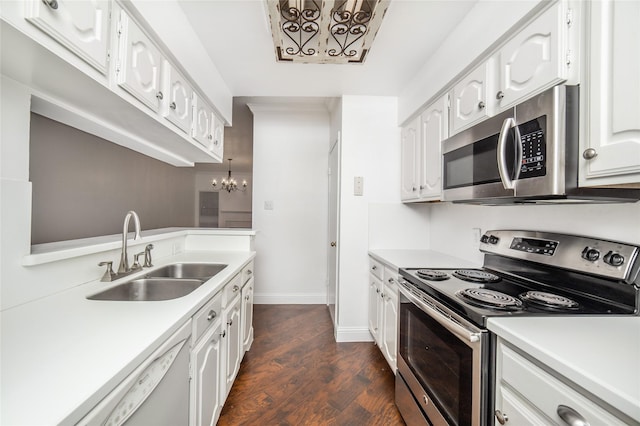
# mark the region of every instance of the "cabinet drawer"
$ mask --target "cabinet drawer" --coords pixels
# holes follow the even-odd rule
[[[241,277],[242,273],[238,273],[224,288],[223,292],[222,305],[223,308],[227,307],[234,299],[236,297],[240,295],[242,286]]]
[[[370,273],[372,274],[379,279],[382,280],[384,275],[384,268],[382,264],[372,258],[370,258]]]
[[[535,408],[558,424],[565,424],[557,413],[557,409],[561,405],[568,406],[584,417],[590,425],[621,425],[625,423],[604,409],[585,395],[577,388],[568,385],[522,356],[514,350],[500,342],[498,346],[498,364],[501,371],[498,372],[499,379],[498,388],[511,387]],[[495,407],[502,410],[502,407]]]
[[[387,267],[384,267],[384,271],[383,280],[385,288],[385,293],[388,293],[390,291],[396,295],[398,294],[398,286],[397,282],[398,276],[397,272]]]
[[[197,312],[193,317],[193,339],[194,344],[209,326],[216,322],[217,319],[221,317],[222,311],[222,293],[218,293]]]
[[[254,266],[254,262],[252,261],[244,267],[241,274],[242,276],[242,283],[243,285],[247,283],[253,276]]]

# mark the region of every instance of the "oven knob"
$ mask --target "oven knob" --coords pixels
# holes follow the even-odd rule
[[[612,266],[616,267],[621,266],[624,262],[624,257],[620,254],[615,252],[609,251],[604,257],[604,262]]]
[[[587,260],[593,262],[594,262],[600,258],[600,253],[597,249],[589,247],[585,247],[585,248],[582,253],[582,257]]]
[[[494,244],[494,245],[498,243],[499,242],[499,238],[493,235],[491,235],[490,237],[489,235],[488,241],[490,244]]]
[[[485,243],[487,243],[489,239],[489,237],[485,234],[481,236],[480,242]]]

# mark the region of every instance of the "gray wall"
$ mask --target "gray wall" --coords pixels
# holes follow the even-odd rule
[[[30,142],[30,180],[32,184],[32,244],[122,233],[123,218],[128,210],[135,210],[140,218],[142,229],[151,229],[176,226],[187,227],[194,226],[195,216],[195,170],[191,168],[177,168],[115,144],[36,114],[32,114]]]

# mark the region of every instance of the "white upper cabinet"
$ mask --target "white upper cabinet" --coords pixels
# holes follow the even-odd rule
[[[491,66],[492,62],[491,59],[478,67],[468,74],[454,86],[451,92],[451,123],[452,133],[455,133],[476,123],[482,120],[490,115],[487,99],[487,94],[492,88],[488,87],[491,79]]]
[[[448,95],[445,95],[425,109],[420,118],[421,125],[420,134],[421,132],[420,178],[420,199],[427,201],[433,201],[440,200],[442,191],[441,160],[441,142],[448,137],[448,119],[449,115],[448,100]]]
[[[509,39],[499,50],[495,56],[497,87],[489,96],[496,103],[496,112],[514,105],[521,100],[562,82],[567,79],[571,64],[571,55],[568,45],[568,16],[563,2],[558,2],[545,11],[522,30]]]
[[[159,50],[150,39],[135,22],[122,10],[118,27],[119,37],[119,59],[116,68],[118,84],[154,111],[158,112],[164,97],[161,86],[161,73],[163,58]]]
[[[224,142],[224,123],[214,114],[212,119],[213,123],[213,127],[212,136],[213,136],[212,143],[210,150],[213,154],[221,158],[222,158],[223,154]]]
[[[28,0],[26,19],[33,24],[46,32],[60,43],[98,70],[103,74],[107,74],[108,64],[110,2],[106,0],[88,0],[84,1],[70,0]]]
[[[592,186],[638,184],[640,180],[640,39],[638,35],[638,26],[640,22],[640,1],[595,1],[588,3],[588,29],[586,33],[588,53],[583,78],[585,83],[582,90],[581,109],[583,113],[580,120],[585,124],[581,138],[580,165],[580,186]]]
[[[420,138],[419,132],[421,119],[417,118],[410,121],[407,125],[402,128],[401,139],[401,199],[404,201],[418,200],[419,196],[418,186],[419,178],[419,169],[418,164],[419,160]]]
[[[163,73],[164,83],[165,87],[163,91],[166,95],[163,110],[163,115],[170,121],[186,133],[189,133],[191,127],[193,108],[192,110],[193,91],[189,83],[168,61],[164,61]]]
[[[199,99],[195,93],[193,99],[194,111],[192,131],[192,137],[201,144],[210,149],[213,147],[213,114],[208,105]]]

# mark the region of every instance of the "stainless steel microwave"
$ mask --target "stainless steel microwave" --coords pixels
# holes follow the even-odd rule
[[[586,202],[633,202],[640,199],[640,190],[604,188],[578,188],[579,86],[560,85],[552,88],[496,116],[490,118],[445,140],[442,145],[443,199],[448,201],[484,204]]]

